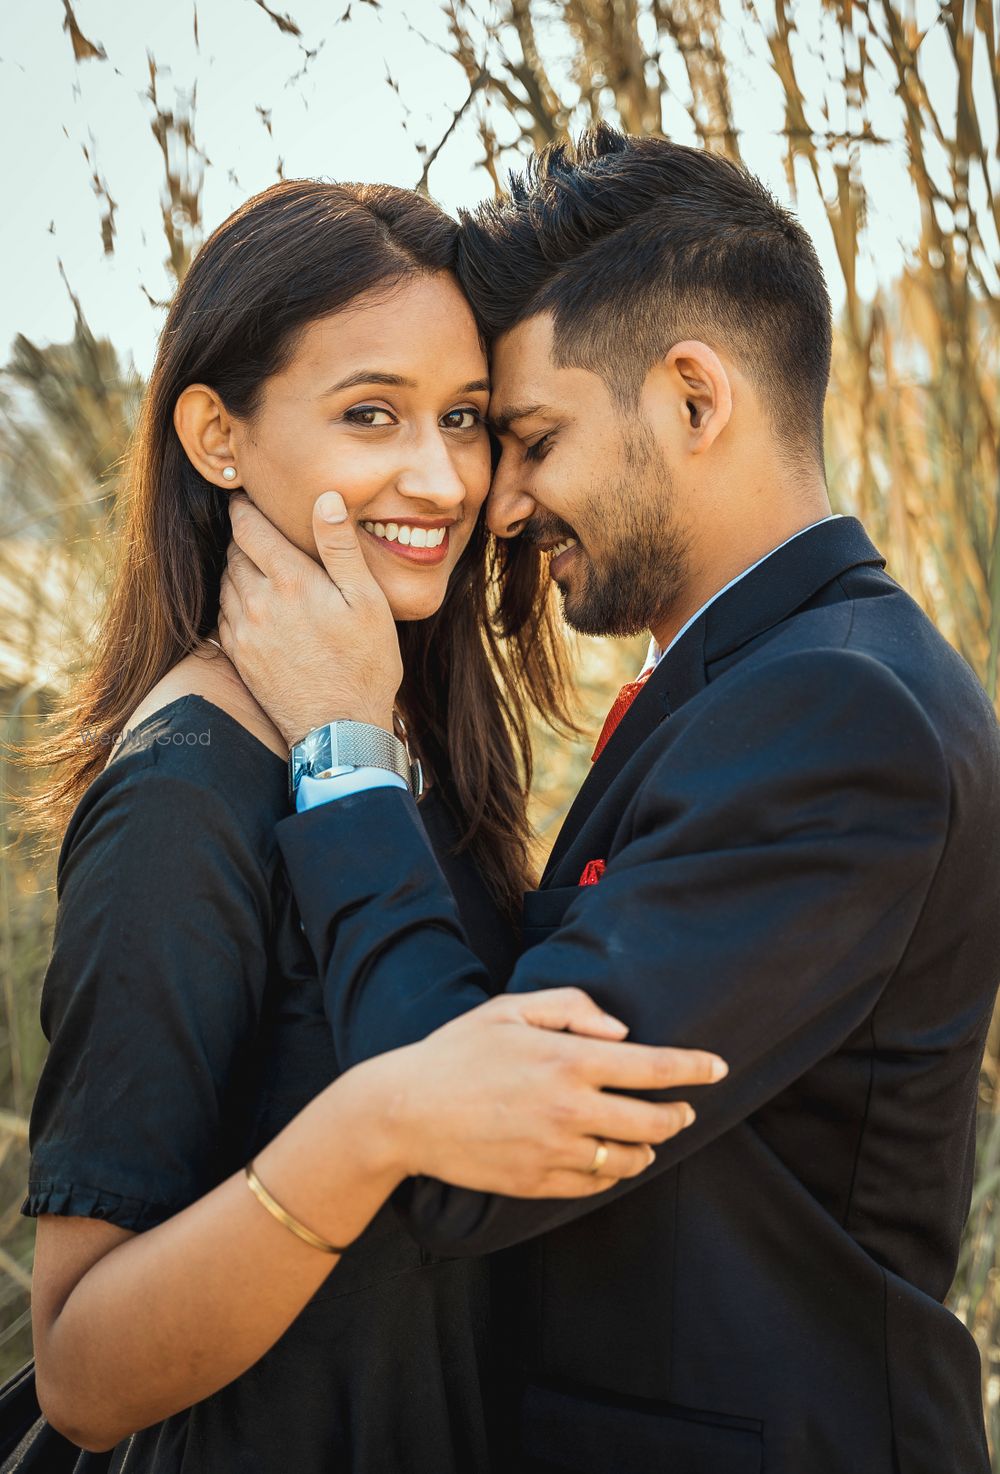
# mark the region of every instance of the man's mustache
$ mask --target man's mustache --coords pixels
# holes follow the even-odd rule
[[[527,542],[534,545],[551,545],[571,538],[576,539],[578,535],[572,527],[561,520],[549,517],[539,517],[535,515],[525,524],[520,535]]]

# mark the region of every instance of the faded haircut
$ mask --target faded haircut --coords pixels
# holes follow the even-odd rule
[[[628,136],[603,123],[530,159],[523,174],[511,174],[508,195],[462,212],[457,271],[486,337],[491,341],[529,317],[548,312],[554,314],[554,362],[598,372],[622,408],[634,408],[649,368],[677,342],[693,337],[728,353],[755,387],[779,437],[795,453],[823,461],[823,408],[830,368],[831,306],[820,262],[807,232],[752,174],[720,155],[659,139]]]

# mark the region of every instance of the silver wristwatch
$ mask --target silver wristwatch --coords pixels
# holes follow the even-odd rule
[[[321,778],[331,776],[333,771],[342,767],[374,767],[388,770],[402,778],[415,798],[419,800],[423,791],[423,777],[419,761],[411,759],[406,743],[381,727],[345,720],[339,720],[315,728],[290,748],[288,764],[290,800],[294,806],[299,783],[304,776]]]

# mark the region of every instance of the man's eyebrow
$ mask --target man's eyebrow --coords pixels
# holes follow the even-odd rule
[[[366,385],[382,385],[394,387],[417,388],[415,382],[401,375],[375,370],[361,369],[325,389],[321,397],[355,387]],[[488,378],[479,378],[462,386],[455,392],[462,394],[484,391],[489,392],[490,384]]]
[[[489,420],[490,425],[496,434],[501,435],[507,432],[512,424],[520,420],[539,413],[544,412],[544,406],[536,404],[534,405],[518,405],[508,406],[497,413],[491,413]]]

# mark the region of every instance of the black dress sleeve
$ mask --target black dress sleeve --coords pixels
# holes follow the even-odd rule
[[[233,1100],[244,1089],[266,982],[271,902],[267,865],[234,797],[164,749],[114,760],[87,791],[66,832],[57,869],[58,902],[52,954],[42,987],[41,1020],[50,1047],[31,1113],[29,1192],[21,1212],[89,1216],[140,1232],[172,1216],[235,1170],[231,1125]]]

